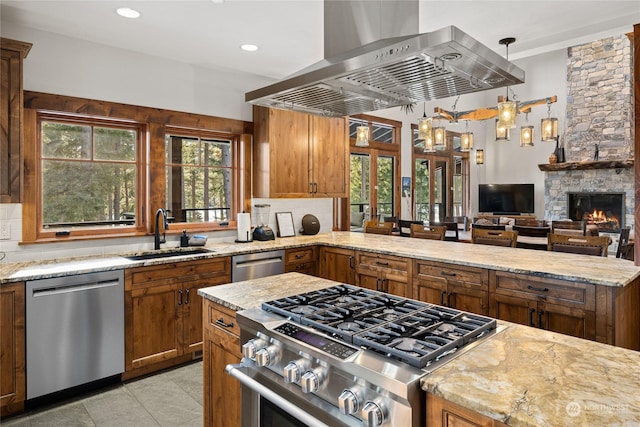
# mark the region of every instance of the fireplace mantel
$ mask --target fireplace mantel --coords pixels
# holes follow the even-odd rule
[[[552,171],[586,170],[603,169],[617,169],[634,168],[634,159],[629,159],[627,160],[614,160],[575,162],[567,162],[551,164],[539,164],[538,166],[540,170],[545,172]]]

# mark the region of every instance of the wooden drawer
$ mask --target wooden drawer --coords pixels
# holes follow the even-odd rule
[[[219,304],[207,301],[207,318],[210,324],[218,328],[236,336],[239,337],[240,333],[240,329],[236,321],[236,312]]]
[[[146,267],[140,267],[131,269],[131,285],[146,284],[146,282],[169,282],[173,283],[177,280],[182,280],[188,277],[191,280],[198,279],[227,278],[226,282],[230,281],[230,257],[220,257],[222,258],[204,259],[200,260],[170,263]],[[218,284],[216,281],[211,284]]]
[[[556,304],[577,306],[587,310],[595,310],[595,286],[589,284],[569,282],[560,280],[501,272],[496,272],[495,277],[495,293],[500,294],[533,298],[542,301]]]
[[[285,272],[296,272],[311,275],[316,275],[316,262],[314,261],[312,262],[302,262],[293,264],[289,264],[285,266]]]
[[[488,282],[488,270],[472,267],[456,266],[451,264],[422,261],[416,261],[415,274],[418,279],[430,280],[434,277],[445,279],[449,283],[457,285],[470,285],[476,287],[480,287],[487,286]]]
[[[316,261],[315,248],[312,247],[308,248],[299,249],[291,250],[287,250],[285,256],[285,260],[286,264],[295,263]]]
[[[383,272],[387,270],[396,270],[406,272],[409,270],[409,266],[410,260],[406,258],[362,252],[357,252],[357,268],[360,269],[362,268],[370,270]]]

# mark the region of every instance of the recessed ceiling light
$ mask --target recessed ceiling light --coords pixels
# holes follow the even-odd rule
[[[215,4],[221,4],[225,2],[225,0],[210,0]]]
[[[126,7],[121,7],[116,10],[116,13],[121,16],[127,18],[134,19],[138,18],[142,15],[139,11]]]
[[[257,45],[251,44],[243,44],[242,46],[241,44],[241,49],[245,51],[252,52],[259,50],[259,48]]]

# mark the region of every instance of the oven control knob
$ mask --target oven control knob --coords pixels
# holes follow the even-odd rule
[[[345,389],[338,398],[338,403],[339,409],[342,413],[346,415],[350,415],[356,413],[360,408],[361,403],[363,400],[363,392],[361,387],[357,386],[349,389]]]
[[[376,400],[366,402],[362,410],[362,414],[363,424],[368,427],[374,427],[381,426],[385,422],[387,417],[386,412],[384,405],[380,400],[376,399]]]
[[[324,368],[319,367],[312,370],[308,370],[302,377],[300,382],[301,388],[303,393],[314,393],[318,391],[322,385],[325,379],[326,374]]]
[[[255,360],[256,354],[259,349],[266,347],[268,343],[265,339],[256,338],[250,340],[242,346],[242,352],[243,356],[250,359]]]
[[[297,383],[301,381],[302,373],[308,370],[310,366],[310,361],[306,359],[302,358],[295,361],[290,361],[283,369],[284,381],[287,383]]]
[[[279,346],[275,345],[271,345],[267,347],[259,349],[256,353],[255,358],[256,362],[259,366],[264,367],[273,365],[277,362],[280,355],[280,350]]]

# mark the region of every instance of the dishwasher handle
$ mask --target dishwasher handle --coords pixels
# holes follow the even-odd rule
[[[236,267],[240,267],[240,268],[253,266],[258,265],[270,264],[283,262],[283,258],[280,256],[273,257],[253,260],[239,261],[235,262]]]
[[[101,281],[75,284],[69,285],[63,284],[56,286],[50,286],[37,289],[33,289],[32,293],[33,297],[41,297],[66,293],[84,291],[97,289],[120,285],[118,280],[107,280]]]
[[[241,370],[246,368],[241,364],[231,364],[226,366],[226,373],[239,380],[244,385],[254,392],[267,399],[291,415],[295,418],[308,425],[323,427],[330,427],[320,421],[315,417],[284,398],[266,386],[257,381],[253,378]]]

